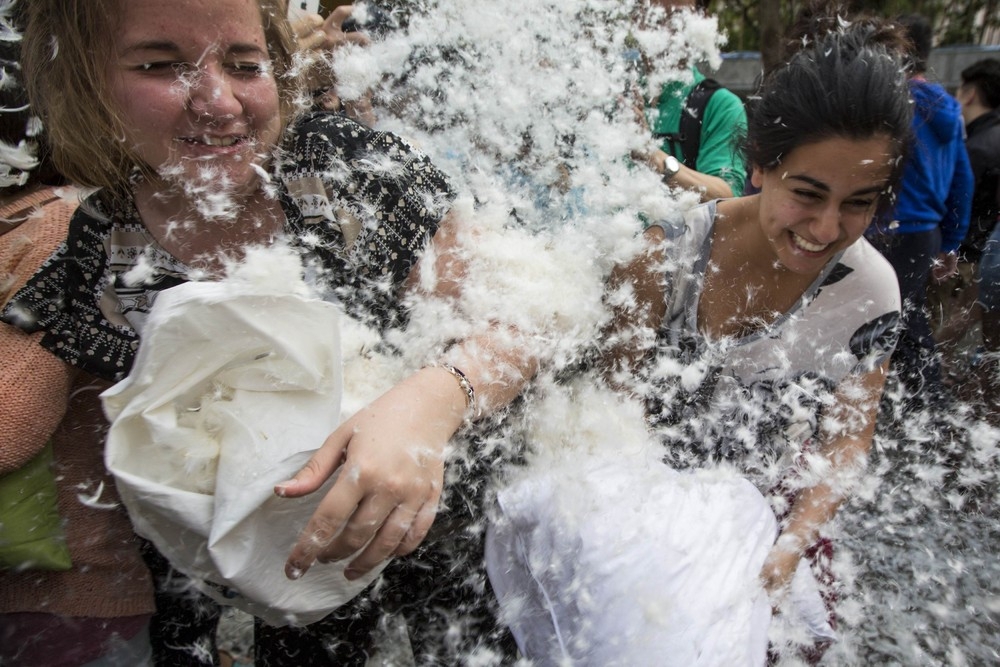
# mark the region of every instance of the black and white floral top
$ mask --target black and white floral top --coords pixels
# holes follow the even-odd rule
[[[444,174],[398,136],[368,128],[342,116],[322,111],[304,115],[289,129],[269,171],[285,216],[287,236],[303,253],[309,277],[354,315],[384,328],[400,321],[399,288],[451,205],[454,195]],[[0,319],[30,333],[44,331],[42,345],[67,362],[103,379],[116,380],[127,374],[133,363],[145,318],[159,292],[199,276],[158,245],[140,219],[132,201],[110,203],[98,191],[82,204],[71,222],[66,240],[0,314]]]

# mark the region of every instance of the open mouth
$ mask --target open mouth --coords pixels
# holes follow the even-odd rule
[[[224,147],[229,147],[246,141],[247,137],[242,135],[238,136],[229,135],[225,136],[216,136],[205,135],[197,137],[183,137],[179,140],[185,143],[197,146]]]
[[[797,248],[812,253],[819,253],[824,251],[828,248],[830,244],[819,244],[813,243],[805,239],[794,232],[790,232],[793,243]]]

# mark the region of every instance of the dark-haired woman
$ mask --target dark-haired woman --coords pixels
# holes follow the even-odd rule
[[[769,75],[750,111],[744,149],[758,194],[712,202],[690,209],[680,220],[652,225],[645,233],[649,249],[616,274],[616,283],[635,292],[634,306],[620,311],[618,334],[637,329],[656,332],[652,351],[626,340],[612,355],[614,383],[633,386],[646,400],[648,422],[667,447],[660,453],[667,466],[642,462],[624,452],[607,466],[595,465],[553,494],[530,481],[500,495],[502,516],[491,549],[518,564],[490,571],[522,647],[542,665],[569,658],[580,664],[763,664],[767,645],[753,628],[761,606],[807,617],[804,592],[784,598],[806,554],[814,555],[822,527],[833,518],[866,460],[900,311],[899,289],[892,268],[862,236],[876,212],[889,206],[910,136],[911,113],[903,67],[873,22],[864,22],[822,36]],[[710,501],[737,518],[731,540],[723,539],[724,517],[709,515],[692,523],[690,516]],[[679,579],[693,577],[704,559],[719,563],[687,596]],[[738,482],[704,478],[704,469],[735,472],[756,487],[749,495]],[[832,629],[814,615],[805,622],[823,642],[833,639]],[[649,492],[651,473],[675,495]],[[760,505],[773,512],[774,528],[758,522]],[[747,580],[720,587],[738,568],[746,568]],[[585,500],[584,513],[558,499],[571,495]],[[743,601],[723,601],[724,595],[745,588]],[[761,533],[776,538],[757,548]],[[570,560],[559,557],[570,549],[581,550]],[[602,562],[594,562],[591,552],[606,554]],[[530,615],[533,600],[543,613]]]

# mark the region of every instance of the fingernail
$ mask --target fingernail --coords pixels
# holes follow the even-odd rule
[[[287,578],[294,581],[299,579],[303,576],[305,572],[302,568],[295,566],[290,565],[286,565],[285,572]]]
[[[275,495],[281,497],[285,497],[287,494],[287,486],[289,482],[283,482],[275,485],[274,490]]]
[[[350,581],[354,580],[360,577],[362,573],[357,570],[349,568],[344,570],[344,574],[345,578]]]

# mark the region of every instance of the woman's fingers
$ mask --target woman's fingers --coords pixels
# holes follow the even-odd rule
[[[404,556],[415,550],[423,541],[427,535],[436,517],[439,503],[440,495],[438,494],[432,502],[425,503],[417,514],[404,537],[399,543],[393,555],[398,556]]]
[[[300,51],[307,52],[320,50],[324,48],[329,39],[328,35],[322,30],[316,30],[297,38],[298,47]]]
[[[329,14],[325,21],[327,25],[335,26],[337,30],[341,30],[345,20],[353,14],[353,5],[339,5]]]
[[[318,14],[301,14],[291,21],[290,25],[296,38],[300,39],[322,28],[325,22],[323,18]]]
[[[419,512],[413,509],[400,505],[395,508],[386,518],[377,532],[362,552],[350,562],[344,574],[347,579],[351,580],[359,578],[390,557],[395,553],[398,546],[405,537]]]
[[[440,493],[440,486],[418,476],[372,480],[375,475],[347,462],[334,485],[319,504],[292,550],[286,563],[286,576],[293,579],[301,577],[316,561],[327,562],[341,560],[361,551],[344,573],[348,579],[358,578],[394,554],[411,552],[424,537],[433,522]],[[309,466],[299,473],[322,476]],[[307,483],[313,487],[314,479],[310,476]]]
[[[353,431],[353,426],[348,422],[336,430],[312,456],[303,468],[299,470],[292,479],[277,484],[274,488],[275,494],[281,497],[299,497],[314,492],[323,485],[342,463],[346,446]]]
[[[357,579],[393,554],[405,554],[415,549],[432,525],[444,480],[444,454],[447,441],[461,423],[466,397],[457,387],[451,374],[438,369],[424,369],[392,388],[334,432],[296,477],[276,487],[278,495],[299,496],[317,490],[339,465],[339,477],[318,504],[286,561],[286,575],[299,579],[316,561],[332,561],[354,556],[344,575]]]
[[[364,46],[369,44],[370,40],[368,36],[361,32],[353,32],[345,33],[342,29],[343,23],[351,14],[354,9],[350,6],[340,6],[333,11],[326,19],[322,25],[322,29],[327,36],[327,41],[326,48],[332,48],[349,42]]]
[[[286,562],[285,571],[287,578],[297,579],[304,575],[317,560],[326,561],[335,560],[351,553],[336,556],[345,540],[340,537],[346,532],[351,539],[358,539],[357,525],[348,531],[349,522],[354,518],[362,498],[360,489],[348,474],[341,474],[336,483],[324,497],[301,533]]]

